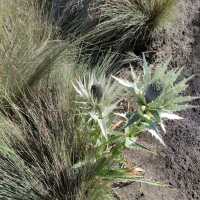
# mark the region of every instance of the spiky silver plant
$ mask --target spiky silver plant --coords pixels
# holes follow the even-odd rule
[[[165,133],[166,132],[165,127],[163,121],[165,119],[176,120],[183,119],[174,113],[175,112],[187,109],[187,108],[191,108],[194,106],[187,104],[187,103],[197,98],[197,97],[186,96],[182,96],[182,94],[187,88],[187,83],[192,77],[180,79],[182,70],[182,68],[178,69],[168,70],[169,61],[165,63],[155,67],[155,71],[149,66],[144,58],[143,70],[143,74],[137,76],[132,69],[131,71],[133,82],[115,77],[113,78],[121,84],[128,88],[130,98],[134,98],[137,108],[135,112],[126,114],[128,115],[123,116],[128,120],[125,128],[131,128],[130,133],[132,131],[141,132],[141,130],[147,130],[154,136],[163,144],[165,144],[159,132],[159,124]]]
[[[88,115],[89,112],[91,118],[98,122],[99,125],[103,134],[103,136],[107,138],[108,131],[107,130],[107,124],[109,120],[109,116],[116,107],[117,105],[116,101],[119,96],[119,86],[114,83],[113,83],[111,78],[105,78],[107,77],[103,74],[96,74],[94,70],[91,74],[83,79],[84,80],[80,79],[76,81],[76,84],[73,84],[76,91],[79,95],[80,95],[81,99],[78,103],[83,105],[84,109],[86,109]]]
[[[187,105],[187,103],[197,98],[196,97],[182,96],[182,92],[184,92],[187,87],[187,82],[193,77],[180,79],[182,69],[168,70],[168,66],[169,62],[164,63],[154,69],[151,69],[144,58],[143,73],[137,76],[132,69],[131,71],[133,82],[113,76],[116,82],[96,76],[92,73],[86,78],[82,78],[76,81],[73,85],[80,98],[77,99],[77,105],[81,105],[81,111],[86,114],[86,119],[90,122],[92,126],[96,127],[98,131],[91,135],[93,139],[92,146],[95,146],[100,157],[103,155],[111,160],[105,165],[101,172],[101,178],[112,180],[136,180],[137,178],[132,169],[120,167],[119,164],[125,165],[125,161],[123,155],[123,151],[128,148],[129,149],[136,147],[145,148],[144,146],[136,144],[139,135],[146,131],[150,132],[160,143],[165,144],[159,131],[159,125],[165,132],[164,119],[178,120],[183,119],[173,112],[186,109],[192,107],[191,105]],[[120,98],[126,94],[130,97],[128,98],[134,100],[134,111],[131,112],[117,113],[116,104]],[[118,120],[118,116],[123,118],[122,126],[117,129],[112,126]],[[117,82],[126,87],[126,89],[117,91]]]

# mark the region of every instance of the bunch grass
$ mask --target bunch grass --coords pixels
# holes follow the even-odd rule
[[[99,24],[90,32],[85,37],[86,42],[91,45],[98,46],[103,49],[112,46],[116,50],[123,52],[123,50],[128,50],[135,47],[139,46],[140,42],[140,47],[149,41],[150,37],[152,33],[160,28],[164,27],[174,16],[174,9],[177,2],[170,0],[152,0],[148,1],[144,0],[128,0],[123,2],[118,0],[113,0],[111,1],[104,1],[98,8],[100,12]]]
[[[176,16],[176,11],[177,1],[169,0],[125,0],[127,1],[115,0],[108,1],[104,0],[106,1],[101,1],[90,8],[92,14],[91,14],[94,18],[98,18],[98,22],[89,31],[82,34],[81,40],[84,45],[83,54],[85,53],[91,52],[91,56],[93,60],[97,59],[101,56],[105,56],[109,50],[114,53],[125,54],[125,56],[128,52],[132,52],[137,55],[141,56],[142,52],[146,51],[150,45],[155,33],[162,29],[167,27],[175,20]]]

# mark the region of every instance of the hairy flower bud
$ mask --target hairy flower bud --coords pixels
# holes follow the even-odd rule
[[[98,103],[101,99],[103,95],[103,93],[102,88],[100,84],[93,84],[91,87],[91,93],[94,99],[98,101]]]
[[[150,84],[149,85],[147,88],[146,92],[145,93],[145,97],[146,103],[150,103],[156,99],[156,98],[160,96],[163,90],[163,86],[161,82],[162,81],[157,80],[159,81],[156,81]]]

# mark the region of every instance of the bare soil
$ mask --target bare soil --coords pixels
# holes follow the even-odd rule
[[[124,200],[196,200],[200,199],[200,108],[196,108],[184,112],[180,114],[186,118],[183,121],[167,122],[167,133],[164,138],[167,147],[165,148],[154,142],[150,136],[145,135],[140,138],[140,142],[150,147],[150,148],[159,153],[156,155],[142,151],[135,151],[127,152],[128,157],[138,166],[143,168],[145,171],[145,178],[147,179],[156,180],[162,183],[168,184],[172,187],[159,187],[150,185],[143,183],[134,183],[125,187],[117,188],[115,192],[119,194],[119,199]],[[200,96],[200,0],[185,0],[183,4],[184,5],[182,16],[177,23],[175,32],[166,33],[164,34],[169,36],[159,43],[159,41],[153,48],[157,50],[159,55],[162,57],[170,54],[173,55],[173,67],[184,67],[185,76],[188,76],[194,73],[195,77],[190,83],[187,93],[193,96]],[[195,101],[194,105],[200,105],[200,101]]]

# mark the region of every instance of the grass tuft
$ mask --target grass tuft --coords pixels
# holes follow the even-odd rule
[[[90,51],[93,58],[99,57],[99,55],[107,53],[108,51],[120,53],[126,53],[130,51],[135,53],[137,55],[141,55],[142,52],[146,50],[150,43],[152,37],[155,32],[160,29],[169,25],[170,21],[171,23],[176,15],[174,14],[177,2],[173,0],[128,0],[124,1],[118,0],[114,0],[108,1],[106,0],[101,2],[98,6],[91,7],[90,9],[93,16],[99,18],[99,20],[95,27],[94,25],[92,30],[82,36],[82,40],[85,46],[86,52]]]

